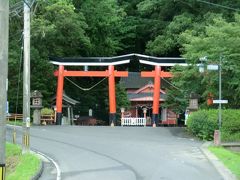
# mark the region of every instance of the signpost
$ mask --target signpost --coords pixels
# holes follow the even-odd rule
[[[227,104],[228,102],[228,100],[222,100],[222,56],[220,56],[219,60],[219,64],[211,64],[207,65],[207,69],[209,70],[213,70],[218,71],[219,81],[219,99],[212,102],[215,104],[219,104],[218,111],[218,130],[215,130],[214,138],[214,142],[216,145],[220,145],[221,143],[221,136],[220,132],[222,121],[222,104]],[[199,72],[202,73],[204,72],[204,65],[202,62],[199,66]],[[205,56],[206,57],[200,58],[201,63],[202,61],[206,62],[207,61],[207,57]],[[219,138],[218,139],[217,138],[215,142],[215,137]]]
[[[221,123],[221,109],[219,109],[219,130],[215,130],[214,133],[214,144],[216,145],[220,145],[221,143],[221,133],[220,135],[221,131],[220,133]],[[214,105],[215,104],[219,104],[219,107],[221,107],[221,104],[227,104],[228,102],[228,100],[213,100]]]
[[[213,100],[213,103],[216,104],[227,104],[228,102],[228,100]]]

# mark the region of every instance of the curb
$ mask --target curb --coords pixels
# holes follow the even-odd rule
[[[41,164],[37,172],[31,179],[32,180],[38,180],[41,176],[44,168],[44,164],[42,160],[40,159],[41,160]],[[34,154],[36,154],[35,151]]]
[[[61,171],[59,166],[53,159],[48,156],[47,155],[35,150],[34,153],[40,156],[43,161],[45,159],[52,163],[55,167],[57,172],[57,175],[56,180],[61,180]]]
[[[225,180],[237,180],[236,176],[228,169],[225,166],[215,155],[208,150],[208,148],[211,144],[212,146],[212,142],[205,142],[200,148],[201,150],[207,158],[215,168],[218,172],[223,178]]]

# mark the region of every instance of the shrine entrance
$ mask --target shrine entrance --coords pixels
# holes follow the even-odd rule
[[[182,65],[187,65],[183,58],[164,58],[143,55],[139,54],[127,54],[127,55],[111,57],[93,57],[55,58],[50,58],[52,64],[58,65],[58,70],[54,72],[54,75],[58,77],[57,84],[56,112],[56,124],[61,126],[62,116],[62,102],[64,82],[64,77],[74,76],[75,77],[108,77],[109,103],[109,124],[112,126],[116,125],[116,106],[115,83],[115,77],[128,77],[128,71],[116,71],[115,66],[129,63],[133,58],[134,60],[138,59],[141,64],[150,65],[155,67],[154,71],[146,72],[141,72],[141,77],[150,77],[154,78],[153,106],[152,111],[152,125],[154,126],[158,125],[159,119],[159,103],[160,93],[161,77],[172,77],[172,73],[160,70],[163,65],[169,67],[177,64]],[[70,71],[65,69],[65,66],[96,66],[94,67],[103,66],[108,66],[107,70],[103,71]]]

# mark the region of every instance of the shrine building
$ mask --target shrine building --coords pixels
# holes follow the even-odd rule
[[[151,121],[153,105],[154,85],[153,78],[147,77],[149,78],[142,78],[140,73],[138,72],[129,72],[127,77],[121,77],[120,82],[121,86],[125,88],[127,93],[128,99],[130,102],[130,108],[124,112],[124,116],[129,117],[144,117],[144,107],[147,111],[146,113],[147,121],[147,125],[151,125]],[[176,125],[178,116],[170,109],[164,108],[160,106],[159,109],[159,125],[163,124],[164,125]],[[162,104],[166,99],[166,87],[169,85],[165,82],[168,81],[162,78],[163,80],[161,84],[160,93],[159,104]]]

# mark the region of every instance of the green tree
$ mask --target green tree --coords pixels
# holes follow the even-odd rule
[[[87,1],[83,1],[82,3],[78,3],[79,7],[78,7],[85,17],[86,18],[86,22],[88,26],[87,31],[87,35],[89,36],[92,46],[90,56],[108,56],[116,54],[120,50],[122,49],[121,43],[121,32],[122,34],[121,27],[123,18],[125,14],[122,8],[118,6],[117,0],[100,0],[97,2],[93,0],[89,0]]]
[[[240,96],[240,84],[239,80],[240,72],[239,52],[240,34],[240,15],[236,14],[234,22],[229,22],[222,18],[215,18],[212,24],[208,24],[205,28],[205,31],[198,35],[195,35],[194,31],[188,31],[182,35],[187,41],[183,44],[184,48],[184,56],[188,59],[193,62],[200,57],[204,56],[208,56],[209,62],[207,63],[214,63],[218,64],[220,56],[223,58],[222,71],[223,69],[222,77],[223,75],[223,97],[229,99],[230,103],[228,104],[232,107],[239,107],[240,104],[238,100]],[[208,72],[215,83],[213,84],[218,84],[218,78],[216,72]],[[215,97],[216,95],[217,90],[215,90]],[[203,78],[208,78],[207,76]]]
[[[44,1],[40,1],[38,7],[31,23],[32,27],[32,45],[43,53],[43,56],[84,56],[88,55],[91,46],[90,41],[85,31],[87,29],[87,25],[85,22],[85,18],[81,12],[76,12],[75,8],[71,2],[67,0],[61,0],[59,1],[52,1],[49,3]]]
[[[187,62],[196,65],[199,61],[199,57],[207,56],[209,60],[207,63],[219,64],[220,55],[223,59],[222,70],[223,94],[223,98],[229,100],[229,104],[227,106],[234,108],[239,108],[240,104],[238,100],[239,100],[240,96],[240,84],[239,80],[240,72],[239,54],[240,28],[240,16],[236,13],[234,22],[228,22],[226,19],[219,17],[214,18],[213,21],[209,21],[200,32],[197,28],[193,30],[188,30],[181,35],[182,40],[183,44],[183,56],[189,61]],[[186,68],[182,68],[181,74],[175,74],[175,78],[173,78],[173,84],[184,92],[188,93],[192,91],[201,95],[202,98],[200,102],[205,103],[209,93],[213,94],[215,99],[219,98],[218,97],[218,73],[213,71],[208,71],[204,74],[200,74],[197,70],[196,66]],[[170,94],[175,93],[170,90]],[[183,77],[190,77],[186,79]]]
[[[51,98],[56,92],[56,79],[53,75],[54,67],[49,62],[49,56],[57,56],[61,57],[74,56],[87,56],[90,52],[90,48],[91,46],[90,41],[85,32],[87,25],[85,22],[85,18],[81,12],[76,12],[75,8],[71,2],[67,0],[63,0],[59,1],[52,1],[50,2],[40,1],[38,7],[34,16],[31,24],[32,30],[32,45],[31,52],[32,56],[31,69],[33,75],[31,79],[32,84],[31,88],[40,90],[43,94],[46,104],[50,105]]]
[[[173,74],[173,78],[167,82],[169,85],[167,88],[167,98],[163,105],[164,106],[170,108],[175,112],[179,114],[184,112],[185,111],[189,101],[189,97],[191,93],[195,93],[200,94],[202,93],[204,87],[200,85],[201,79],[202,78],[198,72],[197,67],[191,66],[186,67],[180,66],[174,66],[171,71]],[[200,99],[202,103],[204,100]]]
[[[185,13],[174,17],[173,19],[165,29],[164,33],[162,35],[158,35],[153,41],[150,41],[148,42],[146,52],[150,54],[157,55],[167,55],[169,54],[177,56],[179,55],[180,39],[179,34],[180,34],[186,30],[192,28],[193,19],[192,15]]]

